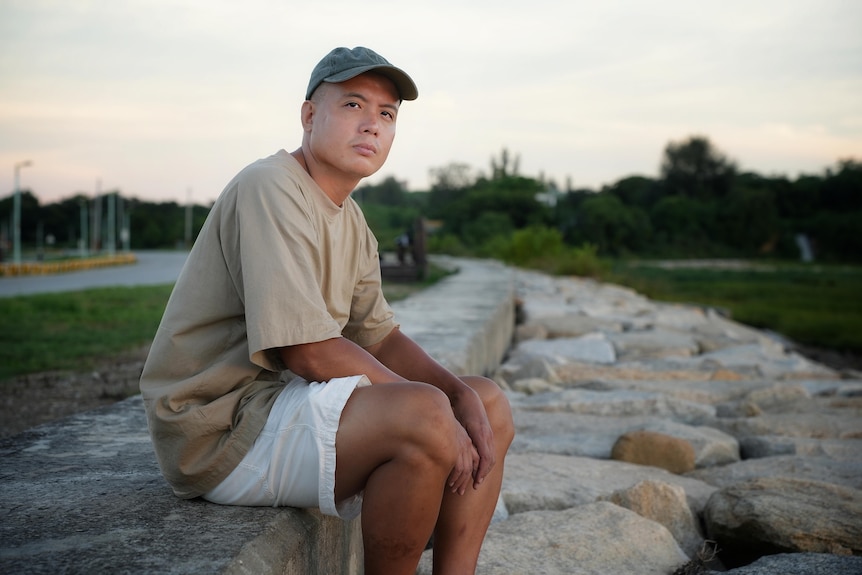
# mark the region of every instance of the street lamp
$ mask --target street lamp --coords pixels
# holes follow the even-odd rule
[[[20,168],[31,166],[32,162],[27,160],[14,164],[14,191],[13,214],[13,261],[16,265],[21,263],[21,205],[19,179]]]

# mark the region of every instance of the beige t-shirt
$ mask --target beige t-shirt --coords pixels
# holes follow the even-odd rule
[[[143,371],[140,383],[159,466],[178,497],[196,497],[214,488],[235,468],[262,429],[281,384],[280,377],[289,366],[282,366],[276,348],[344,336],[364,347],[379,342],[395,327],[393,313],[382,295],[377,243],[356,203],[349,197],[341,207],[333,203],[292,156],[283,150],[246,167],[229,183],[213,207],[172,292]]]

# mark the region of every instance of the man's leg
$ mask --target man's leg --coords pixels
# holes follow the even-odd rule
[[[434,529],[440,510],[446,480],[458,456],[456,431],[458,426],[446,396],[434,387],[418,383],[393,383],[357,388],[348,401],[342,414],[336,438],[336,501],[340,501],[363,490],[362,524],[366,575],[384,574],[413,574],[422,552]]]
[[[496,454],[496,464],[478,489],[469,488],[462,496],[445,489],[434,539],[434,574],[457,575],[474,573],[480,549],[497,502],[502,482],[505,455],[514,436],[514,430],[511,411],[507,398],[497,384],[485,378],[465,377],[464,381],[476,390],[483,402],[493,431]]]

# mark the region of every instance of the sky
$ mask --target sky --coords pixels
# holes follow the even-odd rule
[[[387,163],[368,183],[393,175],[411,190],[429,189],[429,170],[458,162],[485,173],[504,147],[520,158],[520,174],[596,190],[631,175],[657,176],[665,145],[702,135],[743,169],[767,176],[818,174],[845,158],[862,157],[862,2],[833,0],[649,0],[436,0],[423,2],[250,0],[0,0],[0,198],[13,192],[15,165],[28,159],[33,164],[19,169],[21,189],[30,189],[43,203],[112,189],[149,201],[212,202],[237,171],[256,159],[300,144],[299,113],[311,69],[332,47],[366,45],[409,73],[419,87],[420,99],[402,104],[395,142]]]

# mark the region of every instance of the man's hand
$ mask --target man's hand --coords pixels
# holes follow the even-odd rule
[[[462,390],[450,398],[454,414],[463,428],[465,437],[459,437],[461,455],[448,480],[448,484],[452,491],[463,494],[472,478],[473,489],[477,489],[496,463],[493,433],[483,405],[477,393],[472,389],[465,385]]]

